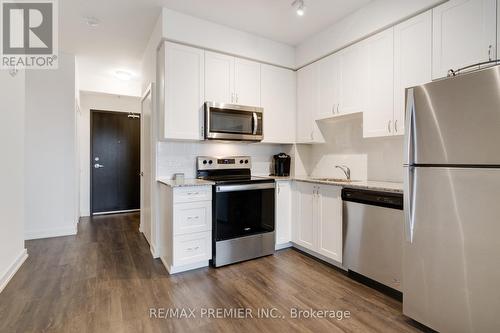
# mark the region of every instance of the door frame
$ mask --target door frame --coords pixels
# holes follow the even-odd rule
[[[94,115],[95,113],[125,115],[133,114],[130,112],[126,112],[116,111],[97,109],[90,109],[90,151],[89,162],[90,162],[89,166],[90,170],[89,175],[90,182],[89,187],[89,200],[90,200],[89,204],[90,216],[99,215],[103,215],[103,213],[94,213],[93,210],[93,200],[92,202],[93,196],[93,167],[94,163],[93,158],[93,127]],[[124,211],[117,211],[116,213],[124,212],[128,212],[139,211],[135,209],[134,210]],[[139,145],[140,147],[140,142]]]
[[[143,151],[142,148],[143,140],[149,140],[150,143],[149,148],[150,152],[150,156],[152,156],[152,148],[151,131],[149,134],[149,138],[146,138],[143,129],[143,123],[146,119],[142,117],[143,111],[143,104],[146,99],[150,96],[151,100],[151,118],[154,111],[154,83],[151,82],[147,87],[142,96],[140,101],[141,111],[140,126],[141,130],[140,135],[140,145],[141,149],[140,160],[140,210],[141,211],[140,218],[139,232],[143,233],[143,227],[144,223],[143,218],[143,211],[144,189],[143,182],[152,180],[150,179],[144,179],[144,162],[142,156]],[[151,181],[150,187],[150,192],[149,196],[150,200],[150,238],[149,242],[153,243],[153,235],[156,235],[156,231],[153,233],[153,228],[155,228],[155,224],[153,222],[153,197],[152,193],[153,185]],[[150,161],[150,177],[152,174],[152,158]],[[152,125],[149,130],[152,131]]]

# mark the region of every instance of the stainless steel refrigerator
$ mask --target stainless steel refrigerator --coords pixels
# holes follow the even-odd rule
[[[500,66],[489,68],[407,89],[405,151],[404,155],[405,189],[405,233],[403,275],[403,310],[404,314],[433,329],[442,332],[500,332]]]

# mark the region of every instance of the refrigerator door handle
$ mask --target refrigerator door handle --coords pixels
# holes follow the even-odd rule
[[[405,238],[406,242],[412,243],[413,239],[414,216],[413,212],[414,194],[414,175],[415,169],[413,166],[409,166],[404,169],[406,169],[404,183],[404,202]]]
[[[413,122],[415,109],[414,96],[414,88],[409,88],[406,92],[406,102],[405,123],[405,127],[406,131],[405,132],[404,157],[404,165],[413,165],[414,161],[414,149],[413,144],[414,146],[413,127]]]

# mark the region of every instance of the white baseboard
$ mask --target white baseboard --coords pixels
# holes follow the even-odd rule
[[[63,236],[76,235],[77,233],[77,227],[75,224],[75,226],[64,228],[47,229],[43,230],[35,231],[27,231],[25,234],[25,240],[29,240],[45,238],[59,237]]]
[[[23,249],[19,255],[10,266],[0,277],[0,294],[18,270],[28,257],[27,250]]]
[[[283,243],[277,244],[275,245],[275,249],[276,251],[281,250],[283,249],[292,247],[294,245],[290,242],[286,242],[288,243]]]
[[[323,261],[339,268],[343,270],[347,270],[343,265],[335,260],[329,258],[318,253],[303,247],[302,246],[292,242],[293,247],[299,250],[317,258]]]
[[[157,250],[154,246],[154,245],[151,244],[150,246],[150,250],[153,258],[156,259],[160,257],[160,256]]]

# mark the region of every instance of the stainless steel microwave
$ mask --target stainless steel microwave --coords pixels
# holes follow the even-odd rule
[[[263,108],[210,102],[205,102],[205,139],[212,140],[225,140],[248,141],[262,141],[263,137]]]

